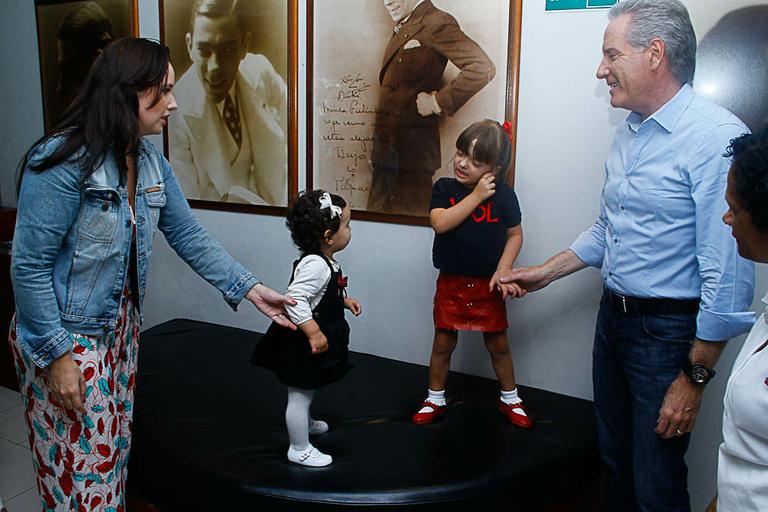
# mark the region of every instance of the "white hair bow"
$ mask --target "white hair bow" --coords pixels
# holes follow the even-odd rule
[[[338,206],[333,204],[330,196],[328,192],[324,192],[322,196],[319,197],[321,211],[322,210],[330,207],[331,213],[331,217],[332,219],[342,214],[342,209]]]

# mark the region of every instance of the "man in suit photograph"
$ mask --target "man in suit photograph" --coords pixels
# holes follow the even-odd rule
[[[432,186],[432,177],[441,166],[441,157],[439,124],[442,117],[451,116],[495,77],[495,67],[483,49],[464,33],[451,15],[435,7],[430,0],[384,0],[384,5],[396,25],[384,54],[379,80],[381,87],[376,113],[371,160],[373,174],[367,209],[373,211],[414,215],[426,215]],[[459,69],[458,75],[450,81],[443,82],[443,76],[449,61]]]
[[[287,139],[286,135],[287,95],[285,82],[265,56],[248,52],[252,34],[245,22],[245,0],[196,0],[191,11],[189,32],[185,36],[187,49],[193,65],[183,75],[173,89],[180,107],[178,113],[171,118],[169,128],[171,162],[185,195],[191,199],[273,205],[287,205]]]

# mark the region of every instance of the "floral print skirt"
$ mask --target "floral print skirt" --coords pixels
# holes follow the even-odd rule
[[[87,336],[74,334],[74,345],[70,354],[82,372],[85,382],[85,413],[62,408],[51,396],[47,381],[48,372],[36,366],[23,352],[17,343],[15,321],[11,324],[10,343],[26,411],[25,417],[29,432],[29,439],[43,511],[78,511],[125,512],[125,487],[128,457],[131,442],[132,420],[139,328],[137,314],[126,286],[115,331],[101,336]]]

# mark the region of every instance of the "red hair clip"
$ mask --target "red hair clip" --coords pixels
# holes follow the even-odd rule
[[[514,137],[513,135],[511,122],[507,121],[503,121],[505,122],[502,125],[502,126],[508,137],[510,141],[512,141]]]

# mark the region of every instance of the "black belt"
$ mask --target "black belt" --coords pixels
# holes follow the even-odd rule
[[[698,299],[677,299],[655,298],[641,298],[626,296],[616,293],[605,287],[605,295],[608,301],[616,310],[626,314],[694,314],[698,313],[700,300]]]

